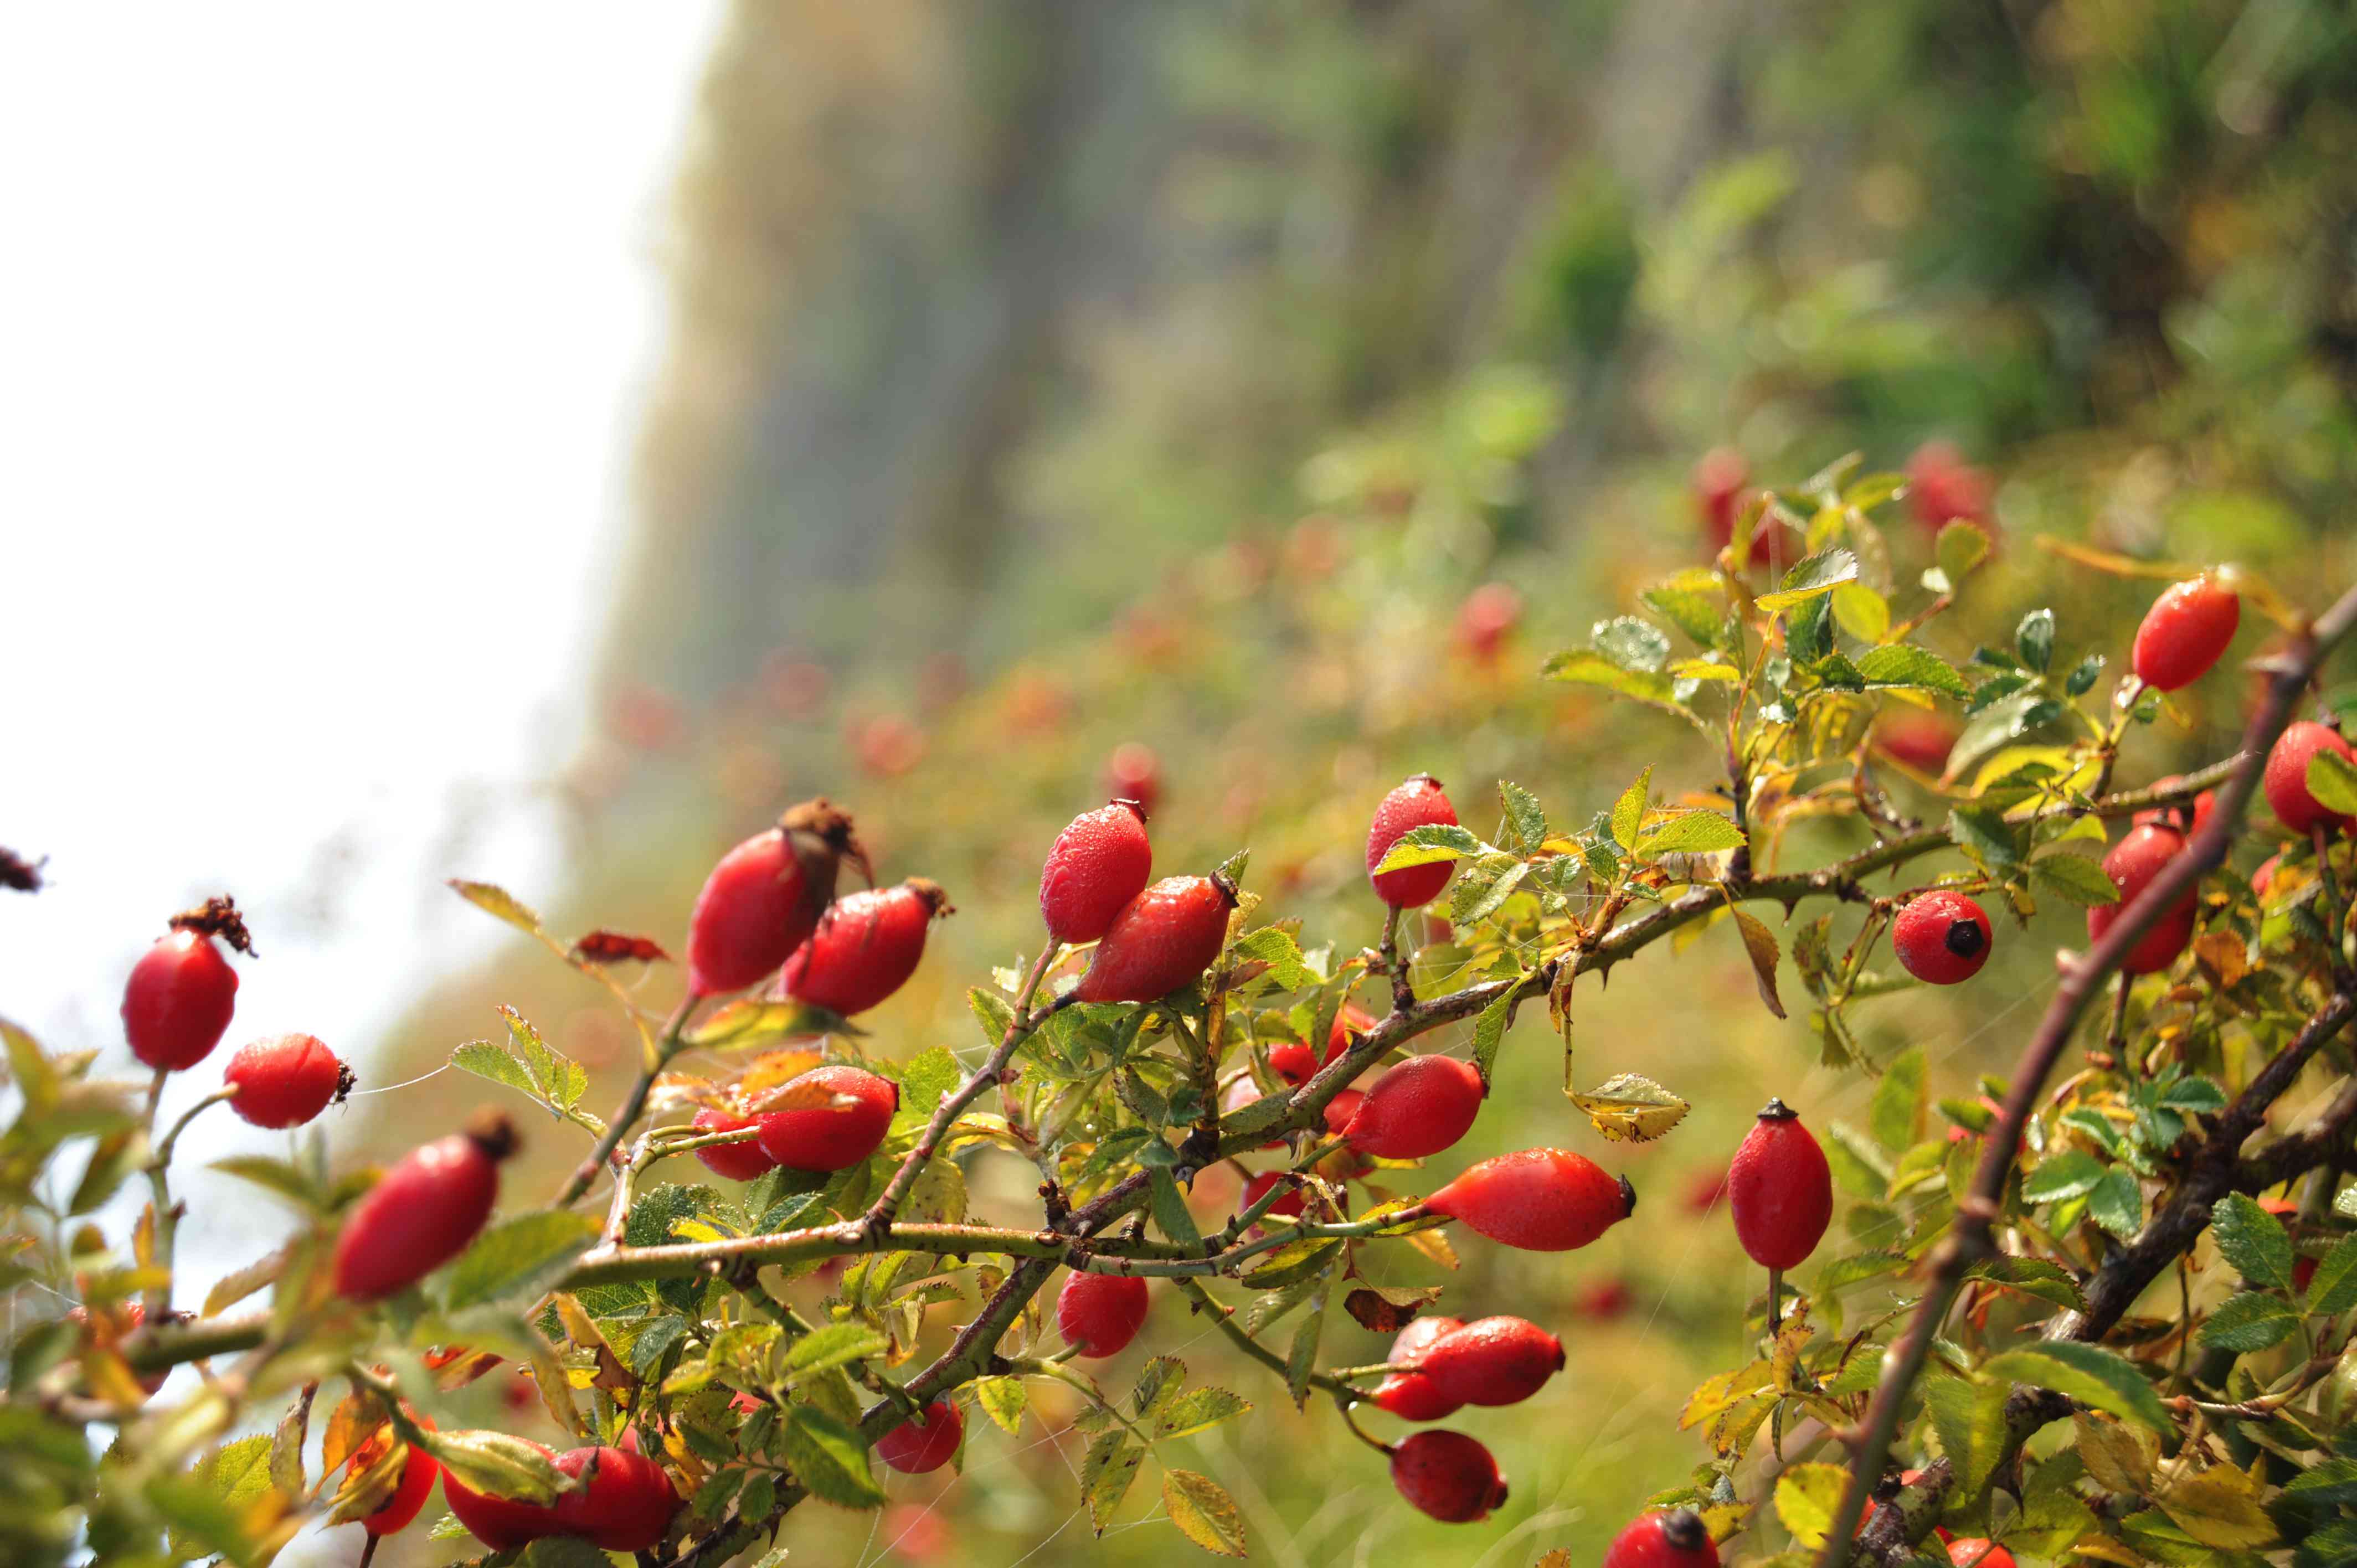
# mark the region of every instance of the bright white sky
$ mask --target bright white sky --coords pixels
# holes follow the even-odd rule
[[[244,4],[0,7],[0,844],[50,858],[51,888],[34,898],[0,893],[0,1008],[57,1047],[103,1047],[129,1067],[115,1015],[124,973],[176,907],[225,889],[253,909],[258,942],[227,1043],[297,1028],[318,1034],[371,1079],[371,1037],[432,967],[484,929],[437,881],[460,871],[544,895],[557,873],[546,807],[529,792],[578,745],[585,705],[571,684],[599,629],[625,515],[633,429],[662,350],[670,308],[656,254],[719,2],[349,5]],[[223,1119],[198,1156],[275,1140]]]

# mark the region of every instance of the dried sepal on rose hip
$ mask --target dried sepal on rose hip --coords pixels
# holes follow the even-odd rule
[[[1039,903],[1048,933],[1057,941],[1074,945],[1094,941],[1104,936],[1118,915],[1149,884],[1152,852],[1143,806],[1135,800],[1121,799],[1075,818],[1055,839],[1042,868]]]
[[[354,1206],[338,1238],[334,1253],[334,1275],[339,1294],[352,1301],[375,1301],[396,1294],[461,1253],[485,1224],[498,1197],[499,1166],[518,1146],[513,1126],[504,1115],[486,1111],[471,1121],[468,1129],[416,1148],[389,1170]]]
[[[779,994],[847,1016],[865,1012],[889,998],[912,976],[920,962],[931,921],[955,912],[939,885],[924,878],[910,878],[895,887],[854,893],[827,908],[810,936],[785,961],[779,983]]]
[[[159,1070],[186,1070],[217,1047],[231,1019],[239,977],[215,943],[216,937],[237,951],[251,956],[253,950],[249,932],[231,898],[220,897],[172,918],[169,931],[136,961],[126,982],[121,1010],[127,1042],[139,1061]]]
[[[1138,1277],[1081,1273],[1070,1273],[1060,1292],[1055,1311],[1059,1330],[1082,1357],[1104,1358],[1115,1355],[1133,1339],[1144,1323],[1150,1305],[1146,1281]]]
[[[1394,1484],[1404,1498],[1425,1514],[1445,1522],[1476,1522],[1507,1501],[1508,1487],[1489,1450],[1477,1440],[1462,1433],[1442,1429],[1415,1433],[1391,1447],[1390,1469]]]
[[[689,993],[698,997],[745,989],[775,970],[810,937],[834,894],[840,864],[847,859],[872,881],[872,873],[847,814],[822,797],[788,809],[776,827],[737,844],[716,865],[700,891],[691,914],[686,953]]]
[[[248,1043],[233,1056],[224,1071],[224,1083],[231,1091],[231,1110],[251,1124],[270,1129],[289,1129],[310,1122],[329,1104],[345,1099],[356,1080],[349,1066],[339,1059],[317,1037],[306,1034],[292,1034]]]
[[[1366,868],[1377,897],[1394,908],[1416,908],[1432,901],[1444,889],[1455,869],[1454,862],[1446,860],[1378,874],[1376,869],[1405,833],[1416,827],[1458,824],[1459,821],[1439,780],[1422,773],[1406,779],[1384,797],[1373,813],[1366,846]]]
[[[1500,1155],[1475,1164],[1426,1199],[1424,1207],[1463,1223],[1480,1235],[1501,1244],[1530,1251],[1568,1251],[1587,1245],[1635,1210],[1636,1192],[1626,1177],[1615,1178],[1581,1155],[1559,1149],[1537,1148]]]
[[[1737,1151],[1728,1171],[1727,1196],[1739,1243],[1755,1262],[1770,1269],[1790,1271],[1812,1254],[1829,1224],[1833,1207],[1830,1168],[1820,1144],[1781,1100],[1770,1100]]]
[[[1984,965],[1991,950],[1993,932],[1987,916],[1974,899],[1950,889],[1935,889],[1912,898],[1899,913],[1892,925],[1892,944],[1902,966],[1911,976],[1929,984],[1957,984],[1975,976]]]
[[[1153,1002],[1198,980],[1219,956],[1236,899],[1235,886],[1222,875],[1210,876],[1176,876],[1153,883],[1124,908],[1098,944],[1073,993],[1082,1001],[1092,1003]]]

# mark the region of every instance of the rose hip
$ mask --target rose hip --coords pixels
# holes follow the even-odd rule
[[[1426,1208],[1460,1221],[1490,1240],[1527,1251],[1568,1251],[1587,1245],[1633,1211],[1637,1196],[1626,1177],[1615,1179],[1584,1156],[1560,1149],[1535,1148],[1498,1156],[1476,1164],[1426,1199]]]
[[[2240,597],[2212,575],[2205,575],[2173,584],[2154,601],[2136,633],[2132,651],[2133,672],[2149,686],[2164,692],[2176,691],[2200,678],[2216,663],[2233,639],[2239,624]]]
[[[1151,850],[1142,805],[1134,800],[1120,800],[1075,818],[1059,835],[1047,856],[1040,881],[1039,906],[1048,932],[1056,941],[1075,944],[1094,941],[1104,936],[1122,909],[1146,887],[1150,877]]]
[[[1441,861],[1377,875],[1376,869],[1399,838],[1416,826],[1457,825],[1458,820],[1440,783],[1427,774],[1412,776],[1384,797],[1374,811],[1367,843],[1366,865],[1373,889],[1383,902],[1395,908],[1418,908],[1437,897],[1454,871],[1453,861]]]
[[[1462,1401],[1448,1396],[1428,1375],[1420,1371],[1388,1373],[1373,1392],[1373,1403],[1402,1419],[1421,1422],[1443,1419],[1461,1407]],[[1398,1333],[1385,1359],[1392,1364],[1416,1363],[1434,1342],[1464,1326],[1460,1319],[1444,1316],[1415,1318]]]
[[[1641,1514],[1615,1538],[1603,1558],[1601,1568],[1719,1568],[1720,1558],[1700,1516],[1689,1509]]]
[[[513,1128],[504,1116],[490,1112],[478,1116],[468,1129],[417,1148],[399,1162],[357,1202],[345,1222],[333,1251],[337,1291],[348,1299],[373,1302],[399,1292],[462,1252],[488,1219],[499,1192],[498,1167],[518,1146]]]
[[[845,1064],[828,1064],[802,1074],[776,1091],[756,1119],[760,1128],[759,1146],[774,1164],[799,1171],[832,1172],[860,1164],[882,1143],[899,1103],[899,1085],[877,1075]]]
[[[785,961],[780,982],[780,994],[848,1016],[866,1011],[890,997],[914,972],[921,960],[931,921],[953,912],[941,886],[925,878],[910,878],[896,887],[857,892],[834,903],[821,916],[809,938]]]
[[[1082,1273],[1069,1274],[1056,1302],[1059,1331],[1085,1358],[1106,1358],[1116,1354],[1131,1341],[1144,1323],[1149,1305],[1146,1283],[1143,1278]]]
[[[240,1117],[255,1126],[272,1129],[290,1128],[308,1122],[330,1103],[344,1099],[356,1080],[350,1069],[313,1035],[292,1034],[251,1043],[240,1048],[224,1070],[224,1081],[234,1093],[230,1104]]]
[[[1376,1079],[1344,1131],[1355,1149],[1379,1158],[1407,1160],[1436,1155],[1455,1144],[1472,1127],[1488,1088],[1473,1065],[1437,1054],[1411,1056]]]
[[[120,1011],[133,1054],[149,1068],[182,1071],[201,1060],[218,1045],[231,1018],[239,978],[207,932],[183,927],[160,939],[135,964],[126,983]]]
[[[1074,993],[1082,1002],[1153,1002],[1198,980],[1220,954],[1235,899],[1234,886],[1223,876],[1171,876],[1151,885],[1124,908],[1098,945]]]
[[[694,1150],[697,1159],[716,1175],[736,1181],[751,1181],[778,1167],[779,1162],[767,1152],[758,1137],[737,1143],[708,1145]],[[692,1123],[696,1130],[707,1133],[722,1133],[759,1127],[758,1118],[738,1115],[720,1108],[707,1108],[698,1112]]]
[[[1449,1430],[1429,1430],[1411,1434],[1391,1449],[1391,1473],[1395,1487],[1409,1503],[1426,1514],[1444,1522],[1473,1522],[1483,1519],[1507,1500],[1508,1488],[1491,1453],[1475,1438]]]
[[[840,863],[846,858],[866,874],[868,862],[854,833],[851,819],[822,798],[788,809],[775,828],[741,843],[725,855],[707,877],[692,911],[687,949],[688,986],[692,995],[701,996],[744,989],[777,968],[809,938],[834,895]]]
[[[1892,926],[1893,947],[1904,969],[1917,979],[1932,984],[1953,985],[1974,977],[1985,964],[1991,948],[1992,933],[1988,918],[1975,900],[1953,890],[1936,889],[1912,899],[1898,915]]]
[[[1790,1270],[1804,1261],[1821,1240],[1830,1221],[1833,1201],[1829,1166],[1819,1143],[1781,1101],[1771,1099],[1736,1153],[1728,1172],[1728,1197],[1739,1242],[1755,1262],[1770,1269]]]
[[[926,1407],[921,1425],[913,1418],[886,1433],[876,1444],[876,1453],[891,1469],[909,1474],[926,1474],[947,1463],[956,1454],[963,1434],[963,1415],[953,1404],[937,1400]]]
[[[2287,829],[2303,835],[2319,822],[2332,832],[2346,832],[2357,824],[2352,819],[2328,811],[2309,790],[2308,774],[2311,759],[2323,751],[2332,751],[2346,760],[2357,761],[2357,752],[2335,731],[2318,722],[2299,721],[2287,726],[2271,749],[2262,777],[2263,789],[2272,810]]]
[[[2185,848],[2185,838],[2175,828],[2158,823],[2148,823],[2132,828],[2104,857],[2103,869],[2120,895],[2118,903],[2087,908],[2084,916],[2090,941],[2100,940],[2124,911]],[[2197,915],[2195,894],[2190,889],[2131,948],[2119,967],[2129,975],[2154,973],[2168,969],[2190,940]]]

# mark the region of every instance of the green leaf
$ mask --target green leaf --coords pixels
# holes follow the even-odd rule
[[[2073,903],[2085,907],[2103,907],[2119,902],[2119,891],[2095,860],[2063,850],[2043,854],[2030,864],[2032,881]]]
[[[506,1022],[518,1054],[533,1076],[535,1093],[561,1110],[570,1110],[582,1098],[587,1088],[587,1073],[578,1063],[548,1047],[535,1027],[514,1008],[502,1004],[498,1009]]]
[[[2135,1364],[2100,1347],[2059,1340],[2013,1350],[1993,1357],[1982,1369],[1985,1376],[2049,1389],[2091,1407],[2140,1423],[2166,1436],[2171,1430],[2169,1415],[2158,1393]]]
[[[1288,1392],[1297,1411],[1306,1409],[1310,1378],[1316,1368],[1318,1352],[1329,1302],[1332,1275],[1330,1269],[1317,1281],[1305,1317],[1296,1330],[1289,1349],[1286,1363]]]
[[[1194,1246],[1200,1241],[1200,1233],[1186,1206],[1170,1169],[1158,1167],[1150,1173],[1152,1210],[1156,1223],[1168,1240],[1182,1246]]]
[[[2328,747],[2319,750],[2311,756],[2306,773],[2306,784],[2310,795],[2329,811],[2341,815],[2357,814],[2357,766],[2336,751]]]
[[[1633,848],[1648,801],[1652,767],[1648,766],[1617,800],[1609,817],[1610,831],[1613,838],[1624,848]]]
[[[630,1343],[629,1358],[631,1370],[643,1380],[652,1379],[657,1373],[664,1356],[685,1337],[686,1321],[680,1316],[663,1315],[651,1317]]]
[[[1935,558],[1938,569],[1953,587],[1960,586],[1988,557],[1991,552],[1991,540],[1981,528],[1969,522],[1953,521],[1942,528],[1935,542]]]
[[[207,1167],[253,1183],[310,1211],[325,1211],[324,1197],[308,1176],[286,1162],[261,1155],[248,1155],[229,1156],[212,1163]]]
[[[2044,673],[2050,664],[2055,635],[2055,618],[2050,608],[2042,607],[2027,614],[2018,624],[2016,634],[2017,650],[2023,664],[2033,671]]]
[[[1242,1558],[1246,1555],[1243,1526],[1240,1512],[1227,1492],[1208,1477],[1176,1467],[1167,1470],[1163,1490],[1164,1509],[1182,1535],[1200,1548],[1215,1555]]]
[[[1191,1390],[1166,1404],[1157,1415],[1153,1423],[1153,1434],[1157,1442],[1179,1437],[1208,1429],[1252,1411],[1252,1404],[1236,1394],[1222,1389],[1207,1387]]]
[[[1002,1042],[1014,1023],[1014,1014],[1011,1003],[996,990],[983,987],[973,987],[968,992],[969,1006],[988,1047],[994,1049]]]
[[[1092,1441],[1082,1463],[1080,1486],[1096,1534],[1102,1536],[1134,1481],[1146,1449],[1130,1438],[1125,1432],[1117,1430],[1103,1434]]]
[[[1836,623],[1857,641],[1877,645],[1888,634],[1890,624],[1890,613],[1887,598],[1859,581],[1838,585],[1832,596],[1832,611]]]
[[[1984,810],[1959,808],[1950,811],[1948,828],[1957,847],[1989,871],[2001,875],[2018,863],[2022,852],[2022,829],[2005,822],[1999,813]]]
[[[2212,1233],[2219,1250],[2252,1286],[2264,1290],[2290,1290],[2296,1255],[2289,1235],[2276,1218],[2246,1195],[2234,1192],[2219,1200],[2212,1211]]]
[[[1232,960],[1267,962],[1270,966],[1268,973],[1279,987],[1287,991],[1308,990],[1322,983],[1324,977],[1306,963],[1295,935],[1282,928],[1272,926],[1260,929],[1239,938],[1228,951]]]
[[[1473,1059],[1484,1084],[1488,1083],[1516,999],[1525,983],[1537,972],[1532,971],[1520,977],[1483,1009],[1477,1020],[1473,1041]]]
[[[1495,913],[1533,870],[1533,864],[1500,851],[1483,854],[1460,875],[1452,895],[1450,909],[1451,923],[1460,927],[1475,925]]]
[[[1823,1547],[1848,1481],[1850,1472],[1844,1466],[1824,1463],[1803,1463],[1789,1467],[1777,1480],[1773,1496],[1776,1513],[1786,1528],[1802,1545],[1813,1549]]]
[[[1763,1002],[1772,1015],[1781,1020],[1786,1014],[1778,993],[1776,972],[1781,952],[1776,938],[1763,923],[1738,908],[1729,908],[1754,971],[1757,988]]]
[[[890,1343],[886,1336],[863,1323],[845,1322],[823,1326],[795,1340],[781,1359],[781,1370],[790,1378],[797,1380],[884,1354]]]
[[[1872,1100],[1867,1124],[1879,1144],[1895,1152],[1903,1151],[1916,1143],[1926,1101],[1926,1063],[1923,1049],[1917,1046],[1901,1053],[1886,1066]]]
[[[2098,652],[2091,652],[2085,656],[2072,671],[2065,683],[2065,694],[2074,698],[2083,694],[2094,686],[2106,662],[2105,656]]]
[[[2310,1316],[2334,1316],[2357,1305],[2357,1235],[2343,1236],[2324,1257],[2318,1262],[2307,1295],[2307,1310]]]
[[[446,884],[464,898],[506,923],[529,934],[539,935],[543,928],[542,917],[496,885],[452,878]]]
[[[1642,701],[1683,711],[1682,705],[1676,702],[1673,680],[1663,674],[1627,671],[1594,650],[1574,650],[1554,654],[1542,668],[1542,674],[1548,679],[1572,683],[1594,685]]]
[[[1697,645],[1708,649],[1718,645],[1723,619],[1723,607],[1703,593],[1665,585],[1641,593],[1640,601],[1674,625]]]
[[[1453,824],[1430,824],[1409,829],[1394,841],[1374,870],[1376,875],[1424,865],[1456,859],[1484,851],[1489,847],[1468,829]]]
[[[2091,1193],[2105,1176],[2105,1166],[2093,1155],[2073,1148],[2045,1158],[2023,1181],[2023,1197],[2036,1204],[2071,1198]]]
[[[2276,1295],[2261,1291],[2245,1291],[2222,1303],[2202,1325],[2197,1340],[2205,1347],[2245,1354],[2269,1348],[2297,1333],[2299,1324],[2298,1315],[2291,1305]]]
[[[1548,836],[1547,822],[1543,807],[1535,795],[1512,780],[1499,781],[1499,792],[1506,823],[1525,853],[1536,853]]]
[[[1682,1120],[1690,1109],[1690,1103],[1645,1077],[1622,1073],[1589,1091],[1568,1096],[1608,1141],[1642,1143],[1663,1136]]]
[[[1850,550],[1836,547],[1803,560],[1785,574],[1776,591],[1760,596],[1756,602],[1761,610],[1772,613],[1784,611],[1819,595],[1830,593],[1842,583],[1857,580],[1859,569],[1857,558]]]
[[[1012,1436],[1019,1436],[1028,1405],[1028,1393],[1021,1380],[1014,1377],[991,1377],[979,1380],[972,1385],[976,1402],[995,1424]]]
[[[1641,859],[1670,854],[1704,854],[1736,848],[1747,842],[1745,833],[1728,818],[1708,810],[1693,810],[1657,822],[1642,832],[1633,851]]]
[[[1993,1471],[2004,1451],[2006,1427],[2004,1411],[2007,1391],[2004,1382],[1979,1382],[1943,1374],[1927,1377],[1921,1386],[1923,1402],[1943,1449],[1955,1466],[1957,1489],[1966,1495],[1975,1495]]]
[[[1907,643],[1871,648],[1856,658],[1856,668],[1869,689],[1915,689],[1931,691],[1963,701],[1971,694],[1964,679],[1950,664],[1928,650]]]
[[[1946,771],[1949,778],[1962,777],[1965,770],[2001,746],[2061,717],[2062,706],[2035,689],[2021,691],[1988,706],[1970,720],[1952,747]]]
[[[2088,1214],[2101,1229],[2123,1240],[2133,1238],[2142,1225],[2143,1214],[2141,1193],[2135,1173],[2124,1168],[2113,1168],[2088,1195]]]
[[[857,1509],[881,1507],[887,1497],[874,1478],[866,1447],[856,1431],[811,1405],[796,1403],[786,1407],[787,1419],[778,1434],[778,1447],[797,1478],[815,1497],[837,1506]]]
[[[1591,646],[1614,665],[1626,671],[1648,674],[1660,672],[1669,657],[1672,646],[1666,635],[1649,623],[1636,618],[1624,616],[1599,622],[1591,630]]]
[[[444,1293],[446,1309],[454,1312],[504,1300],[536,1297],[544,1293],[597,1240],[602,1227],[596,1217],[562,1211],[540,1211],[518,1216],[485,1229],[451,1267]]]

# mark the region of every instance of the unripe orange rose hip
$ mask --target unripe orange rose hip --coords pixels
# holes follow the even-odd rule
[[[1373,1403],[1403,1420],[1424,1422],[1443,1419],[1461,1407],[1462,1401],[1448,1396],[1432,1379],[1421,1371],[1388,1373],[1373,1392]],[[1392,1364],[1416,1363],[1434,1342],[1464,1326],[1460,1319],[1445,1316],[1415,1318],[1399,1331],[1385,1359]]]
[[[780,1162],[764,1149],[759,1137],[734,1144],[707,1145],[694,1150],[697,1159],[716,1175],[737,1181],[751,1181],[778,1167]],[[721,1133],[758,1127],[759,1118],[737,1115],[716,1107],[700,1110],[693,1120],[693,1127],[705,1133]]]
[[[1224,876],[1174,876],[1152,884],[1123,908],[1098,945],[1074,993],[1082,1002],[1153,1002],[1199,979],[1220,954],[1235,899],[1235,888]]]
[[[587,1481],[582,1489],[559,1495],[551,1507],[555,1532],[583,1538],[604,1551],[635,1552],[651,1548],[662,1539],[681,1500],[670,1477],[657,1462],[625,1447],[597,1446],[575,1449],[556,1456],[554,1466],[561,1474]]]
[[[184,927],[160,939],[135,964],[126,983],[121,1011],[128,1043],[135,1057],[149,1068],[182,1071],[199,1062],[217,1046],[231,1019],[238,976],[208,933]]]
[[[2089,940],[2101,940],[2120,915],[2185,848],[2185,837],[2173,827],[2158,823],[2148,823],[2132,828],[2104,857],[2103,869],[2120,895],[2117,904],[2089,908],[2084,914]],[[2197,915],[2196,896],[2190,887],[2179,901],[2167,911],[2127,952],[2119,968],[2125,973],[2136,976],[2167,970],[2190,940]]]
[[[1440,1337],[1425,1348],[1418,1359],[1422,1372],[1444,1397],[1464,1404],[1500,1406],[1516,1403],[1531,1396],[1566,1364],[1561,1340],[1526,1319],[1513,1316],[1493,1316],[1470,1322]]]
[[[1829,1165],[1817,1141],[1781,1101],[1771,1100],[1735,1155],[1728,1173],[1728,1199],[1740,1245],[1755,1262],[1770,1269],[1790,1270],[1804,1261],[1821,1240],[1830,1221],[1833,1201]]]
[[[899,1085],[877,1075],[845,1064],[828,1064],[803,1073],[779,1090],[772,1101],[785,1101],[785,1109],[764,1110],[756,1119],[760,1128],[759,1146],[775,1164],[799,1171],[832,1172],[860,1164],[882,1143],[899,1103]]]
[[[293,1034],[248,1043],[235,1054],[224,1070],[224,1082],[234,1091],[231,1108],[252,1125],[272,1129],[290,1128],[308,1122],[331,1102],[343,1099],[356,1081],[350,1069],[314,1036]]]
[[[1426,1208],[1460,1221],[1492,1241],[1529,1251],[1567,1251],[1587,1245],[1633,1211],[1637,1196],[1626,1177],[1616,1179],[1579,1154],[1556,1149],[1536,1148],[1497,1156],[1476,1164],[1426,1199]]]
[[[2271,808],[2287,829],[2304,835],[2318,822],[2335,832],[2347,832],[2356,825],[2350,818],[2329,811],[2310,792],[2306,780],[2310,761],[2318,753],[2329,750],[2357,762],[2357,754],[2339,734],[2322,724],[2302,720],[2287,726],[2271,749],[2263,774],[2263,788]]]
[[[1150,878],[1151,850],[1142,805],[1132,800],[1120,800],[1075,818],[1056,839],[1046,859],[1040,881],[1039,905],[1048,933],[1060,943],[1087,943],[1103,937],[1121,910],[1146,887]]]
[[[866,1011],[890,997],[914,972],[920,961],[931,921],[953,912],[941,886],[925,878],[910,878],[895,887],[857,892],[835,902],[822,915],[809,938],[785,961],[779,985],[780,994],[849,1016]]]
[[[1458,817],[1440,783],[1427,774],[1410,777],[1383,798],[1374,811],[1367,843],[1366,865],[1373,889],[1383,902],[1395,908],[1418,908],[1435,898],[1450,879],[1455,863],[1441,861],[1376,875],[1376,869],[1399,838],[1415,827],[1458,824]]]
[[[1409,1435],[1391,1449],[1391,1475],[1397,1491],[1416,1509],[1443,1522],[1477,1522],[1506,1501],[1509,1491],[1491,1455],[1479,1441],[1463,1434],[1447,1430],[1428,1430]]]
[[[788,809],[775,828],[740,843],[715,865],[699,894],[692,912],[686,956],[690,993],[701,996],[744,989],[776,969],[811,936],[821,915],[834,897],[839,865],[846,857],[866,873],[868,865],[847,815],[822,798]]]
[[[955,1455],[963,1435],[963,1416],[955,1405],[938,1400],[926,1406],[923,1425],[912,1419],[892,1429],[877,1441],[876,1452],[891,1469],[909,1474],[926,1474],[947,1463]]]
[[[372,1301],[394,1294],[462,1252],[487,1221],[498,1196],[498,1165],[514,1152],[518,1141],[506,1117],[488,1112],[478,1116],[466,1131],[419,1147],[395,1165],[352,1208],[335,1244],[334,1264],[337,1291],[350,1300]]]
[[[1700,1516],[1688,1509],[1641,1514],[1616,1537],[1603,1558],[1601,1568],[1719,1568],[1720,1557]]]
[[[2201,677],[2215,664],[2232,640],[2239,625],[2240,597],[2213,576],[2206,575],[2173,584],[2154,601],[2136,631],[2132,650],[2133,671],[2148,685],[2163,692],[2178,690]]]
[[[1892,945],[1903,967],[1919,981],[1942,985],[1959,983],[1978,973],[1991,950],[1992,932],[1988,918],[1975,900],[1953,890],[1936,889],[1914,898],[1900,911],[1892,926]]]
[[[1085,1358],[1113,1357],[1128,1345],[1143,1325],[1150,1305],[1146,1280],[1138,1277],[1075,1273],[1069,1275],[1060,1292],[1056,1309],[1059,1332]]]
[[[1442,1152],[1462,1138],[1474,1122],[1488,1088],[1471,1064],[1437,1054],[1412,1056],[1375,1079],[1344,1132],[1354,1147],[1365,1154],[1387,1159],[1416,1159]]]

